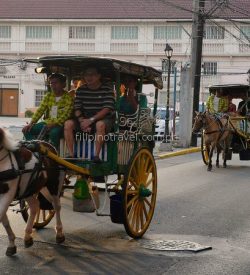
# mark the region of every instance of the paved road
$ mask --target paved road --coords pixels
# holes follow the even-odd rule
[[[221,274],[250,275],[249,249],[250,245],[250,184],[249,180],[250,172],[250,162],[239,162],[236,155],[231,162],[228,169],[216,169],[212,172],[207,172],[201,161],[199,153],[158,161],[159,186],[158,201],[154,218],[144,238],[155,240],[187,240],[214,247],[212,250],[196,254],[190,253],[173,253],[148,250],[141,247],[140,243],[129,239],[124,231],[123,226],[111,223],[108,217],[96,217],[95,215],[72,212],[71,199],[71,193],[66,193],[63,203],[63,219],[67,240],[64,246],[54,245],[53,222],[45,229],[35,233],[35,239],[39,240],[32,249],[24,249],[20,238],[18,242],[18,255],[12,259],[7,259],[4,254],[6,240],[5,233],[1,229],[0,250],[0,272],[15,274],[47,274],[72,274],[76,273],[95,274],[177,274]],[[24,223],[20,217],[13,213],[9,213],[18,238],[23,236]]]

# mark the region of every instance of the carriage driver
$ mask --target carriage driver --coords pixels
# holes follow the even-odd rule
[[[26,139],[29,140],[36,139],[43,129],[48,134],[50,142],[58,149],[60,139],[63,133],[63,126],[64,122],[72,116],[73,106],[73,99],[68,92],[64,90],[66,83],[66,77],[61,74],[55,73],[50,75],[48,79],[51,88],[51,92],[47,92],[41,104],[33,116],[30,123],[23,128],[23,132]],[[47,117],[41,122],[37,123],[42,116]]]
[[[114,116],[115,98],[112,83],[103,82],[101,78],[101,74],[97,67],[91,66],[86,69],[83,73],[84,84],[77,89],[74,104],[74,110],[75,120],[69,120],[64,123],[64,135],[69,152],[70,157],[74,157],[74,152],[73,148],[75,142],[74,131],[79,129],[83,132],[92,134],[95,133],[96,141],[95,155],[93,161],[97,163],[101,161],[99,157],[105,134],[110,132],[114,124]]]
[[[209,97],[207,101],[206,107],[208,112],[213,114],[216,113],[223,113],[228,112],[229,101],[227,97],[224,97],[222,92],[220,90],[216,90],[215,94],[214,91]]]

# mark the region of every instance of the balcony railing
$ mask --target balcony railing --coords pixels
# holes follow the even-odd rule
[[[11,42],[0,42],[0,52],[4,52],[8,51],[8,53],[11,49]]]
[[[68,51],[71,52],[94,52],[95,50],[95,43],[81,42],[69,42],[68,45]]]
[[[50,42],[26,42],[25,45],[25,51],[28,52],[47,52],[52,50],[52,43]]]

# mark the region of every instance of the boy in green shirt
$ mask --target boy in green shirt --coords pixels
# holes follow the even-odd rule
[[[43,128],[46,127],[46,131],[48,135],[50,142],[58,149],[60,139],[63,133],[63,126],[65,121],[71,117],[73,108],[73,97],[68,94],[64,89],[66,85],[66,78],[63,74],[54,73],[48,78],[52,91],[47,93],[44,98],[41,104],[33,116],[30,123],[23,128],[24,137],[28,140],[32,140],[37,138]],[[48,115],[42,122],[37,123],[40,118],[44,115]]]

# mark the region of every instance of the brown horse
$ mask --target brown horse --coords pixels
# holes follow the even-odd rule
[[[59,196],[64,178],[64,172],[59,171],[58,166],[55,162],[46,157],[36,153],[36,155],[24,147],[18,150],[18,144],[8,132],[0,128],[0,220],[7,232],[9,243],[6,253],[7,257],[16,254],[15,236],[10,226],[7,214],[8,207],[14,199],[25,199],[29,206],[30,213],[25,231],[24,243],[26,248],[33,244],[32,231],[35,218],[39,209],[39,203],[37,195],[40,192],[52,203],[56,214],[56,240],[58,244],[65,240],[60,215],[60,209],[61,209]],[[46,148],[56,154],[56,150],[49,144],[45,142],[41,142]],[[22,164],[23,168],[20,168],[20,161],[18,162],[18,158],[23,160]],[[16,156],[18,151],[19,157]]]
[[[227,115],[221,117],[215,114],[211,114],[207,112],[196,112],[196,116],[194,122],[192,132],[196,133],[202,129],[204,130],[204,142],[209,159],[208,160],[208,166],[207,170],[211,172],[212,166],[212,158],[215,147],[217,149],[217,153],[216,166],[219,167],[219,155],[222,150],[223,152],[223,167],[226,168],[227,166],[226,162],[228,153],[232,138],[232,128],[230,127],[229,118]]]

